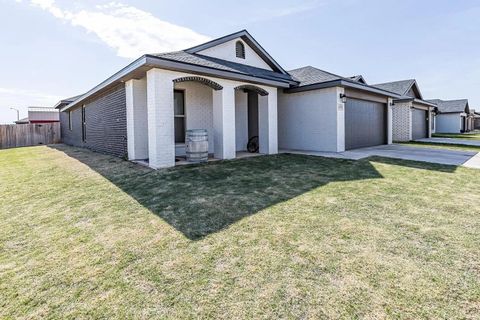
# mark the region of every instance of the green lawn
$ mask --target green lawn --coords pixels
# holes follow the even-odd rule
[[[470,140],[480,140],[480,133],[477,129],[476,131],[470,133],[466,133],[460,134],[461,133],[456,134],[442,133],[438,133],[432,134],[432,137],[445,138],[465,139]]]
[[[115,158],[61,145],[54,148],[44,146],[0,151],[0,318],[59,319],[97,318],[171,318],[220,318],[235,319],[284,318],[317,319],[322,318],[477,319],[480,312],[480,170],[378,158],[354,161],[295,155],[268,156],[155,171]]]
[[[407,142],[398,142],[398,144],[421,147],[425,147],[437,149],[446,149],[460,151],[467,151],[480,152],[480,146],[474,146],[459,144],[438,143],[430,142],[414,141],[411,141]]]

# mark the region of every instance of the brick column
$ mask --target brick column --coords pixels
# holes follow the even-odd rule
[[[147,159],[148,157],[148,132],[147,99],[147,83],[146,79],[136,80],[132,79],[125,83],[126,95],[127,123],[127,136],[128,160]]]
[[[277,105],[277,88],[263,88],[268,91],[268,95],[258,97],[258,114],[259,136],[259,153],[266,154],[278,154],[278,128]]]
[[[221,90],[213,90],[213,116],[214,138],[214,156],[218,159],[233,159],[236,157],[235,134],[235,97],[234,86],[228,83],[222,83],[223,89]]]
[[[388,98],[387,103],[387,144],[392,144],[393,140],[393,130],[394,132],[393,123],[394,125],[393,118],[393,109],[392,111],[393,105],[393,100],[392,98]]]
[[[174,122],[174,85],[172,81],[172,76],[162,70],[156,69],[147,70],[147,98],[148,120],[148,144],[149,166],[155,169],[175,166]]]
[[[336,116],[336,133],[337,141],[336,146],[337,144],[336,151],[339,152],[345,152],[345,104],[339,96],[345,94],[345,89],[337,86],[334,90],[336,104],[335,105],[337,118]]]

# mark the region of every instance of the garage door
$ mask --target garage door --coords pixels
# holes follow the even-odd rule
[[[385,144],[387,143],[387,109],[385,104],[369,101],[360,100],[348,98],[345,107],[345,150]]]
[[[427,115],[427,111],[418,109],[412,109],[412,139],[414,140],[423,138],[427,138],[428,134],[427,132],[428,128]]]

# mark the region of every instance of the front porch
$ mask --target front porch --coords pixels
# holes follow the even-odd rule
[[[155,169],[185,164],[185,131],[191,129],[205,129],[208,133],[208,150],[211,160],[231,159],[247,156],[247,145],[250,138],[257,136],[259,143],[258,154],[274,154],[278,153],[277,138],[277,88],[250,84],[237,81],[206,77],[159,69],[150,69],[143,78],[126,81],[127,121],[127,143],[129,160],[142,162]]]

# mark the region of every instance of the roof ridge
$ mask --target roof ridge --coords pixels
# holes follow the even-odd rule
[[[373,84],[373,86],[380,85],[395,83],[404,82],[408,82],[406,81],[412,82],[416,82],[416,79],[403,79],[405,80],[400,80],[385,82]]]
[[[325,70],[321,69],[320,68],[309,65],[307,66],[298,68],[296,69],[286,71],[289,72],[296,71],[298,70],[308,68],[312,68],[317,70],[331,75],[337,77],[345,79],[349,79],[347,78],[339,75]]]

